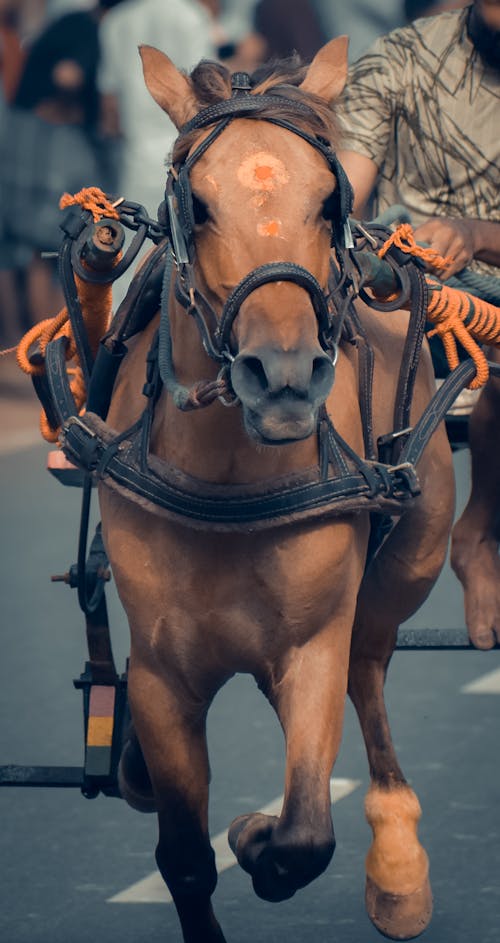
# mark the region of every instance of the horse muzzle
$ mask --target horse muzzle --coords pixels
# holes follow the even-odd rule
[[[283,444],[307,438],[314,432],[319,406],[324,403],[332,387],[334,379],[334,365],[332,360],[319,346],[310,351],[287,351],[265,348],[241,351],[232,363],[231,372],[232,386],[242,405],[247,430],[252,437],[265,444]]]

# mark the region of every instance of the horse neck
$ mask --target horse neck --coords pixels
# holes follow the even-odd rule
[[[242,412],[238,406],[227,408],[217,401],[206,407],[190,411],[180,411],[164,390],[156,406],[151,445],[154,453],[186,473],[212,483],[248,483],[288,474],[310,467],[317,462],[317,447],[314,435],[305,441],[282,446],[264,447],[250,439],[244,428]],[[177,380],[188,388],[200,380],[214,380],[221,366],[206,355],[203,348],[199,332],[193,318],[177,304],[171,309],[171,329],[174,371]]]

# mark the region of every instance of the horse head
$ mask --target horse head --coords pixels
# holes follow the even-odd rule
[[[207,345],[226,366],[232,389],[241,402],[247,433],[263,444],[281,444],[309,437],[315,429],[318,410],[329,394],[334,378],[335,345],[331,343],[328,292],[332,238],[338,225],[339,177],[342,173],[332,149],[338,131],[330,104],[342,91],[347,71],[347,41],[343,36],[324,47],[306,70],[272,73],[251,82],[244,73],[233,76],[214,63],[202,63],[189,78],[179,72],[166,55],[151,47],[141,47],[145,80],[150,93],[180,131],[169,176],[174,248],[188,285],[214,317],[215,328]]]

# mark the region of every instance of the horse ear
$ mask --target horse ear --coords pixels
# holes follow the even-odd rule
[[[320,49],[310,64],[305,78],[300,87],[305,91],[316,95],[330,102],[338,98],[343,90],[346,81],[348,68],[347,52],[349,40],[348,36],[340,36],[333,39]]]
[[[198,106],[191,82],[184,74],[179,71],[168,56],[156,48],[146,45],[140,45],[139,52],[141,57],[145,82],[150,94],[157,103],[168,115],[178,130],[198,112]]]

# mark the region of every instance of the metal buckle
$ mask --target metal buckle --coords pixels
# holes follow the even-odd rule
[[[61,430],[61,434],[65,436],[72,426],[76,425],[82,429],[90,438],[97,438],[97,434],[87,426],[79,416],[70,416],[64,423]]]
[[[408,490],[412,496],[418,496],[421,492],[420,485],[415,467],[411,462],[404,462],[402,463],[388,468],[389,473],[395,477],[399,477],[405,483]]]

